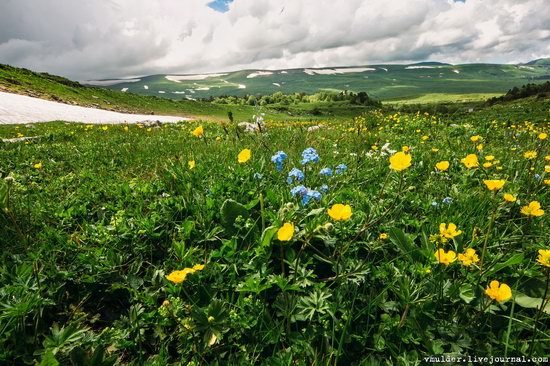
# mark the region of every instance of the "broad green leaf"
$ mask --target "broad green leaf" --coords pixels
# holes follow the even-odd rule
[[[466,302],[466,303],[470,303],[475,297],[474,290],[471,284],[465,283],[460,286],[460,290],[459,294],[460,298]]]
[[[278,230],[278,228],[274,226],[271,226],[266,228],[262,234],[261,242],[261,246],[269,246],[274,237]]]
[[[517,293],[514,298],[515,303],[525,308],[533,308],[540,309],[542,302],[543,298],[536,298],[530,297],[522,293]],[[545,307],[544,307],[543,311],[548,314],[550,314],[550,301],[546,301]]]

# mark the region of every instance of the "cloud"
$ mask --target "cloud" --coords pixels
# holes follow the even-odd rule
[[[550,55],[550,9],[543,0],[469,0],[462,2],[447,0],[411,0],[407,1],[373,0],[200,0],[111,0],[97,1],[75,0],[0,0],[3,4],[0,16],[0,62],[67,76],[78,80],[133,76],[157,73],[186,73],[224,71],[246,68],[278,68],[356,65],[434,60],[453,63],[466,62],[519,62]]]

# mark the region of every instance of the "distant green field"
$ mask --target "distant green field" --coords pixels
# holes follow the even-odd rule
[[[477,100],[504,93],[512,87],[530,83],[542,82],[550,79],[550,65],[544,61],[525,65],[473,64],[454,65],[430,62],[411,65],[376,65],[349,67],[314,69],[295,69],[268,71],[262,70],[245,70],[233,72],[212,74],[208,77],[204,75],[154,75],[133,79],[134,82],[118,82],[104,87],[116,90],[175,99],[194,99],[230,95],[241,96],[245,95],[270,94],[280,91],[284,93],[301,93],[312,94],[321,90],[347,90],[356,92],[365,91],[372,97],[385,101],[419,100],[417,101],[449,100],[456,95],[463,95],[462,99]],[[179,77],[186,80],[174,80]]]

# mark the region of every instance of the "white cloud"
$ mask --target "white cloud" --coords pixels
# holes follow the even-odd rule
[[[227,71],[245,68],[278,68],[362,65],[386,62],[405,62],[431,59],[446,62],[515,62],[550,56],[550,9],[543,0],[468,0],[464,3],[447,0],[299,0],[234,0],[227,13],[220,13],[207,6],[212,0],[71,0],[2,0],[2,9],[0,16],[0,62],[63,75],[78,79],[125,77],[156,73],[186,73]]]

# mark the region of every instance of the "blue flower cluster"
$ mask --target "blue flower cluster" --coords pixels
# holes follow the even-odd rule
[[[349,168],[344,164],[339,164],[336,168],[336,174],[341,174]]]
[[[283,167],[284,160],[286,160],[287,156],[287,154],[286,153],[282,151],[278,151],[276,154],[271,157],[271,161],[276,164],[276,168],[278,172],[282,171]]]
[[[300,186],[296,186],[291,189],[291,195],[294,197],[298,196],[302,197],[302,201],[301,201],[304,206],[308,204],[312,199],[319,201],[320,201],[322,197],[320,192],[316,191],[317,190],[312,190],[302,185],[298,185]]]
[[[288,184],[292,184],[294,181],[299,182],[303,181],[304,177],[304,173],[300,170],[296,168],[293,168],[288,174],[287,178],[287,182]]]
[[[332,169],[328,168],[325,168],[321,169],[321,170],[319,174],[322,175],[327,176],[329,177],[333,175],[333,173]]]
[[[302,157],[301,164],[304,165],[311,162],[317,163],[319,160],[319,156],[316,150],[315,149],[310,147],[311,148],[306,148],[302,153]]]

